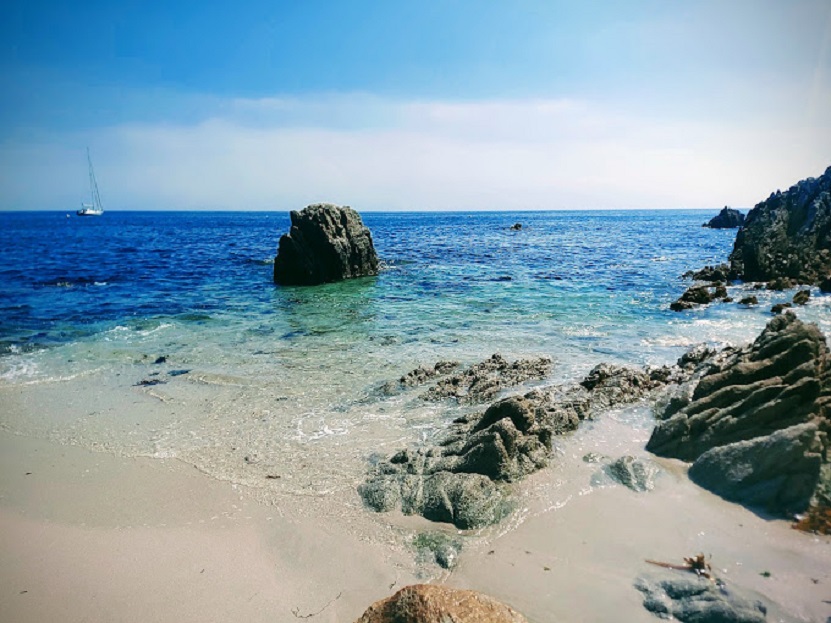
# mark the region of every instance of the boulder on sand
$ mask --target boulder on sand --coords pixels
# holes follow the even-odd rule
[[[667,406],[646,447],[655,454],[693,462],[689,476],[699,484],[731,500],[778,515],[800,512],[818,501],[818,494],[824,487],[822,474],[829,455],[828,434],[831,430],[831,364],[825,339],[816,325],[803,323],[790,311],[772,319],[753,344],[706,362],[706,371],[693,382],[685,400],[675,400]]]
[[[378,274],[378,259],[369,229],[365,227],[358,213],[347,206],[343,207],[330,204],[317,204],[308,206],[300,212],[294,211],[290,212],[291,226],[289,233],[280,238],[278,251],[274,264],[274,282],[283,285],[313,285]]]
[[[511,608],[486,595],[472,591],[437,585],[422,584],[404,587],[393,595],[372,604],[355,623],[527,623],[527,619]]]

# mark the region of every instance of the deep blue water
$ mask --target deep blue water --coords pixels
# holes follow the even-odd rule
[[[678,276],[687,269],[727,258],[735,232],[701,228],[709,213],[701,211],[591,211],[583,212],[439,213],[363,213],[386,269],[377,277],[314,288],[283,288],[272,284],[272,260],[280,235],[289,229],[288,213],[232,212],[109,212],[99,218],[81,218],[53,212],[0,213],[0,354],[80,340],[120,324],[135,326],[165,318],[204,324],[221,316],[262,316],[265,331],[283,331],[287,337],[362,327],[367,334],[398,337],[429,332],[457,332],[481,323],[539,324],[540,315],[555,322],[562,317],[619,325],[673,318],[666,306],[684,287]],[[521,232],[508,229],[514,221],[524,224]]]

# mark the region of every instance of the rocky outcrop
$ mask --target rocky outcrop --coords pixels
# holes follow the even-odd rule
[[[737,210],[725,206],[720,212],[707,223],[703,226],[706,227],[720,229],[736,228],[740,227],[744,224],[745,218],[744,214]]]
[[[457,589],[445,586],[423,584],[405,587],[390,597],[372,604],[355,623],[527,623],[527,619],[511,608],[486,595],[472,591]]]
[[[708,304],[718,299],[725,300],[728,296],[726,288],[722,283],[717,282],[712,285],[694,285],[689,288],[674,302],[669,307],[674,311],[682,311]]]
[[[647,450],[659,455],[691,461],[690,478],[728,499],[773,513],[785,515],[805,510],[821,486],[820,467],[828,461],[828,433],[831,428],[831,365],[824,336],[815,325],[803,323],[789,311],[772,319],[752,345],[703,361],[701,374],[687,386],[686,394],[677,395],[665,407],[647,445]]]
[[[553,364],[549,357],[521,359],[510,362],[499,354],[493,354],[490,358],[472,365],[451,375],[461,364],[454,361],[439,361],[433,367],[421,366],[407,373],[395,381],[385,383],[381,388],[381,393],[385,395],[394,395],[404,390],[430,383],[435,383],[420,394],[423,400],[436,402],[446,400],[451,400],[460,404],[482,404],[494,399],[501,391],[532,380],[543,380],[550,372]]]
[[[766,200],[756,205],[747,215],[743,228],[738,232],[732,253],[729,258],[731,269],[745,281],[770,281],[778,277],[785,278],[808,284],[817,284],[831,276],[831,166],[820,177],[803,180],[784,192],[777,191]]]
[[[281,236],[278,252],[274,262],[274,282],[283,285],[313,285],[378,274],[378,258],[374,248],[370,231],[366,228],[357,212],[350,208],[327,204],[309,205],[300,212],[294,211],[290,212],[291,226],[289,233]]]
[[[762,623],[766,621],[767,608],[759,601],[740,594],[734,589],[706,578],[687,573],[657,577],[639,578],[634,585],[644,595],[644,607],[662,619],[678,620],[684,623]]]
[[[376,465],[358,490],[366,505],[375,511],[384,512],[399,508],[406,514],[418,514],[435,521],[452,523],[462,529],[474,528],[500,521],[511,510],[510,495],[507,485],[547,465],[550,458],[553,436],[574,431],[581,421],[613,406],[638,400],[667,381],[671,373],[668,369],[642,371],[602,364],[596,367],[580,384],[530,392],[496,401],[483,413],[458,418],[451,426],[446,436],[433,446],[402,450]]]

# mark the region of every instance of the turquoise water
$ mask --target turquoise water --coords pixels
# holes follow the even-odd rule
[[[498,352],[509,358],[549,355],[556,362],[547,384],[573,381],[601,360],[634,365],[669,363],[696,342],[739,343],[753,339],[770,317],[770,304],[788,299],[793,293],[755,292],[762,303],[754,309],[726,303],[680,314],[667,309],[687,285],[679,276],[687,270],[727,259],[736,232],[701,228],[711,213],[696,211],[363,214],[384,266],[379,276],[310,288],[274,286],[271,263],[280,235],[288,229],[287,213],[108,213],[99,218],[68,218],[62,213],[5,213],[0,215],[0,392],[4,405],[0,423],[5,429],[124,454],[180,458],[217,477],[262,488],[275,495],[338,494],[349,503],[370,457],[432,436],[464,407],[422,402],[414,392],[392,397],[381,396],[378,387],[419,365],[452,358],[469,364]],[[829,297],[815,296],[799,313],[830,331]],[[738,298],[753,286],[736,285],[731,293]],[[521,232],[508,228],[521,221]]]

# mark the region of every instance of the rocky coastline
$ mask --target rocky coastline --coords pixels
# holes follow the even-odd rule
[[[737,233],[733,248],[726,262],[715,266],[708,266],[684,275],[693,279],[694,283],[670,306],[673,311],[685,311],[717,301],[732,302],[724,287],[733,282],[756,283],[758,287],[779,292],[800,285],[818,287],[821,292],[831,292],[831,166],[821,176],[800,181],[784,192],[776,191],[749,211]],[[793,304],[804,304],[807,295],[800,294],[794,301],[779,303],[772,311],[776,313]],[[739,304],[754,304],[749,296]]]

